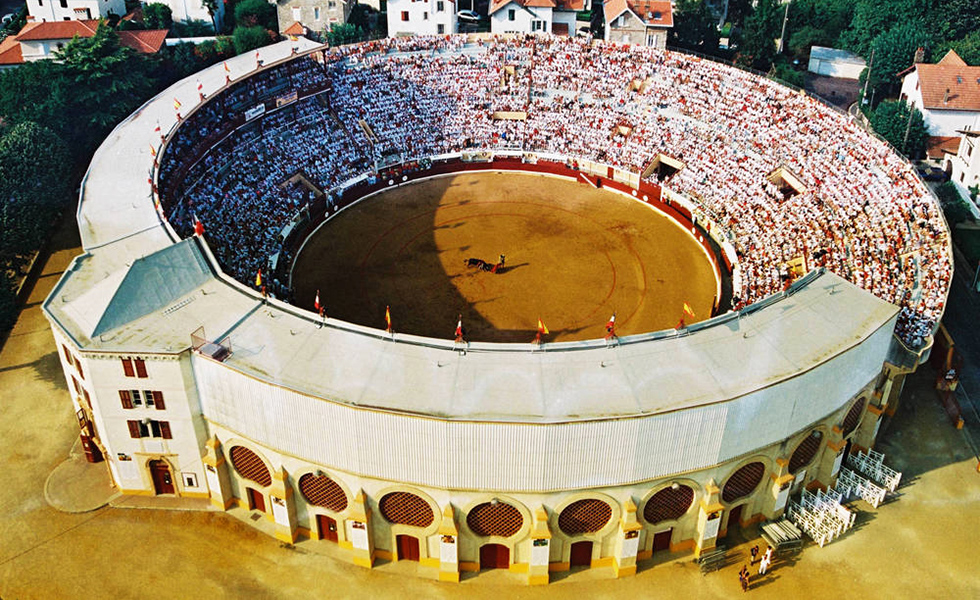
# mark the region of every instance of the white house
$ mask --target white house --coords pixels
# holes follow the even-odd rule
[[[957,187],[964,198],[970,198],[970,186],[980,186],[980,117],[978,117],[972,126],[958,132],[961,136],[956,154],[946,154],[945,159],[944,169],[950,174],[950,179]]]
[[[0,68],[17,66],[26,62],[52,58],[54,53],[61,50],[75,37],[84,38],[94,37],[100,21],[92,20],[68,20],[64,21],[28,22],[18,34],[4,39],[0,46]],[[163,45],[167,34],[167,30],[132,30],[116,32],[121,45],[129,47],[141,53],[150,54],[158,52]]]
[[[496,0],[491,3],[489,11],[492,33],[549,33],[557,35],[575,35],[576,13],[590,7],[590,0]]]
[[[931,136],[958,136],[957,130],[963,130],[972,125],[980,114],[980,67],[970,67],[951,49],[937,64],[916,63],[904,73],[902,88],[900,97],[922,112],[926,126]]]
[[[614,42],[657,47],[662,49],[666,47],[667,31],[674,26],[671,1],[655,0],[604,0],[605,40]]]
[[[196,20],[212,24],[219,28],[222,26],[225,10],[225,4],[224,0],[214,0],[213,4],[214,8],[214,14],[213,18],[208,9],[204,0],[144,0],[143,5],[153,2],[164,3],[171,8],[173,21],[178,22],[184,22]]]
[[[112,14],[121,17],[126,14],[125,0],[27,0],[28,13],[34,21],[41,22],[77,20],[85,20],[105,18]]]
[[[858,80],[862,71],[867,67],[866,61],[856,54],[840,49],[818,46],[811,46],[808,64],[808,71],[815,74],[839,78]]]
[[[456,9],[455,0],[388,0],[387,8],[388,37],[395,37],[421,35],[432,35],[451,34],[456,32]]]

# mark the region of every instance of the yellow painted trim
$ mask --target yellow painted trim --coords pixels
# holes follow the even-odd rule
[[[521,573],[527,573],[529,569],[529,563],[514,563],[510,565],[509,570],[510,572]]]
[[[233,503],[232,499],[228,499],[223,502],[217,497],[211,497],[211,505],[219,510],[226,511],[230,508]]]
[[[869,405],[867,408],[867,412],[868,412],[875,415],[880,415],[884,412],[884,408],[880,408],[873,405]]]
[[[695,546],[695,539],[682,540],[676,544],[671,544],[670,547],[669,552],[679,552],[687,550],[693,550]]]
[[[420,565],[425,567],[440,568],[440,560],[437,558],[428,557],[424,557],[419,560]]]
[[[206,492],[185,492],[187,491],[181,493],[181,497],[191,498],[206,499],[210,498],[210,493]]]
[[[606,557],[592,560],[590,567],[593,568],[609,567],[614,565],[614,557]]]
[[[636,560],[646,560],[652,558],[653,552],[652,550],[645,550],[637,552]]]
[[[274,523],[275,523],[275,519],[273,514],[271,512],[267,513],[266,514],[263,510],[263,514],[265,515],[267,521]]]
[[[774,479],[775,483],[781,486],[782,485],[790,482],[794,480],[795,476],[791,474],[786,474],[781,476]]]
[[[835,452],[837,452],[843,448],[846,444],[846,440],[843,439],[838,442],[828,442],[827,447]]]
[[[287,528],[281,526],[277,526],[275,534],[275,538],[283,542],[293,544],[296,540],[294,534]]]
[[[549,564],[549,572],[562,572],[570,570],[570,562],[554,562]]]
[[[544,574],[542,575],[533,575],[529,576],[528,581],[528,585],[546,585],[550,583],[550,578],[548,574]]]
[[[296,531],[297,535],[302,536],[308,539],[312,539],[312,534],[310,529],[306,527],[301,526],[297,526]]]
[[[721,503],[717,502],[710,504],[705,503],[704,499],[702,499],[701,506],[705,513],[711,513],[721,511],[725,509],[725,508]]]
[[[376,557],[382,559],[391,561],[395,560],[393,552],[385,550],[380,549],[376,549],[375,552]]]
[[[839,425],[836,425],[832,426],[832,432],[836,433],[837,434],[842,434],[842,430]]]
[[[788,459],[782,458],[777,458],[775,461],[777,465],[784,467],[788,466],[788,462],[789,463]]]
[[[447,571],[440,571],[438,577],[439,581],[442,581],[458,583],[460,580],[460,576],[459,572]]]
[[[621,522],[621,530],[625,532],[626,531],[632,531],[639,530],[643,528],[641,524],[634,520],[632,523]]]
[[[337,542],[338,546],[346,550],[353,550],[353,546],[352,542],[345,540],[340,540]]]
[[[360,556],[354,556],[353,559],[353,564],[363,567],[371,569],[373,566],[371,559]]]
[[[635,575],[637,570],[636,565],[632,565],[624,567],[621,567],[614,565],[615,572],[615,576],[618,578]]]
[[[459,566],[460,571],[475,572],[479,572],[480,568],[478,562],[460,561]]]
[[[125,495],[142,496],[154,496],[156,495],[154,490],[143,490],[133,489],[129,490],[125,489],[120,489],[120,493]]]
[[[705,486],[705,494],[709,496],[713,494],[716,494],[720,492],[720,488],[716,485],[709,484]]]

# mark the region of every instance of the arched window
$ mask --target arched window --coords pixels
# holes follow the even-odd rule
[[[243,478],[254,482],[263,487],[271,486],[271,474],[268,468],[255,452],[243,446],[233,446],[230,451],[231,462],[236,472]]]
[[[503,537],[509,537],[517,533],[523,526],[524,518],[520,511],[512,505],[497,501],[479,504],[471,509],[467,517],[467,523],[469,527],[476,535],[484,537],[496,536]]]
[[[417,495],[406,492],[393,492],[385,495],[379,503],[379,509],[383,517],[391,523],[407,525],[418,527],[427,527],[433,523],[434,517],[433,511],[429,503]]]
[[[654,524],[665,521],[678,519],[688,511],[693,503],[695,494],[691,487],[677,484],[676,488],[672,486],[661,490],[649,498],[644,508],[643,515],[645,521],[650,524]]]
[[[599,499],[583,499],[571,503],[561,511],[558,521],[559,527],[564,534],[571,535],[595,532],[603,529],[612,517],[612,510],[609,504]]]
[[[751,494],[758,486],[762,479],[765,469],[764,463],[759,462],[753,462],[742,467],[728,478],[722,492],[722,499],[726,502],[730,503]]]
[[[308,472],[299,479],[299,487],[302,494],[309,504],[326,508],[338,513],[344,511],[348,504],[347,496],[341,487],[334,481],[325,475],[315,475]]]

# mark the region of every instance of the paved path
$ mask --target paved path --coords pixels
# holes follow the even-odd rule
[[[237,509],[230,512],[101,508],[76,515],[52,509],[44,499],[45,480],[69,453],[79,434],[52,338],[38,306],[78,249],[70,228],[65,229],[10,338],[0,352],[0,556],[0,596],[6,600],[62,598],[393,598],[538,598],[573,595],[585,598],[727,598],[740,593],[737,574],[755,540],[732,548],[733,562],[717,572],[702,576],[688,553],[656,564],[642,564],[638,576],[614,581],[608,568],[556,575],[548,588],[523,588],[521,575],[498,571],[469,576],[456,586],[412,577],[414,563],[380,564],[370,572],[337,558],[337,547],[327,542],[305,541],[294,546],[284,545],[245,522],[249,514]],[[931,372],[908,381],[901,410],[879,444],[889,464],[905,472],[898,499],[875,510],[859,503],[858,528],[822,549],[810,545],[793,562],[777,562],[767,577],[754,579],[750,595],[757,598],[795,598],[846,597],[939,599],[980,597],[980,576],[974,558],[980,523],[980,479],[972,453],[960,433],[951,428],[931,393]]]

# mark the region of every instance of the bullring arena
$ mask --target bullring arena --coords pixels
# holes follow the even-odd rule
[[[673,52],[564,38],[449,38],[390,39],[329,50],[300,38],[227,61],[176,84],[121,123],[97,152],[83,183],[77,220],[84,248],[45,302],[89,459],[104,462],[122,494],[206,498],[220,511],[238,505],[267,520],[284,543],[305,537],[340,546],[354,563],[369,568],[379,559],[417,561],[420,575],[457,582],[461,572],[504,567],[542,585],[551,573],[579,566],[606,567],[624,577],[657,553],[707,553],[737,527],[791,515],[814,538],[807,501],[833,499],[872,447],[882,418],[894,409],[905,376],[927,357],[952,277],[949,232],[935,200],[910,166],[889,148],[819,101],[748,73]],[[496,273],[468,270],[463,260],[508,258]]]

